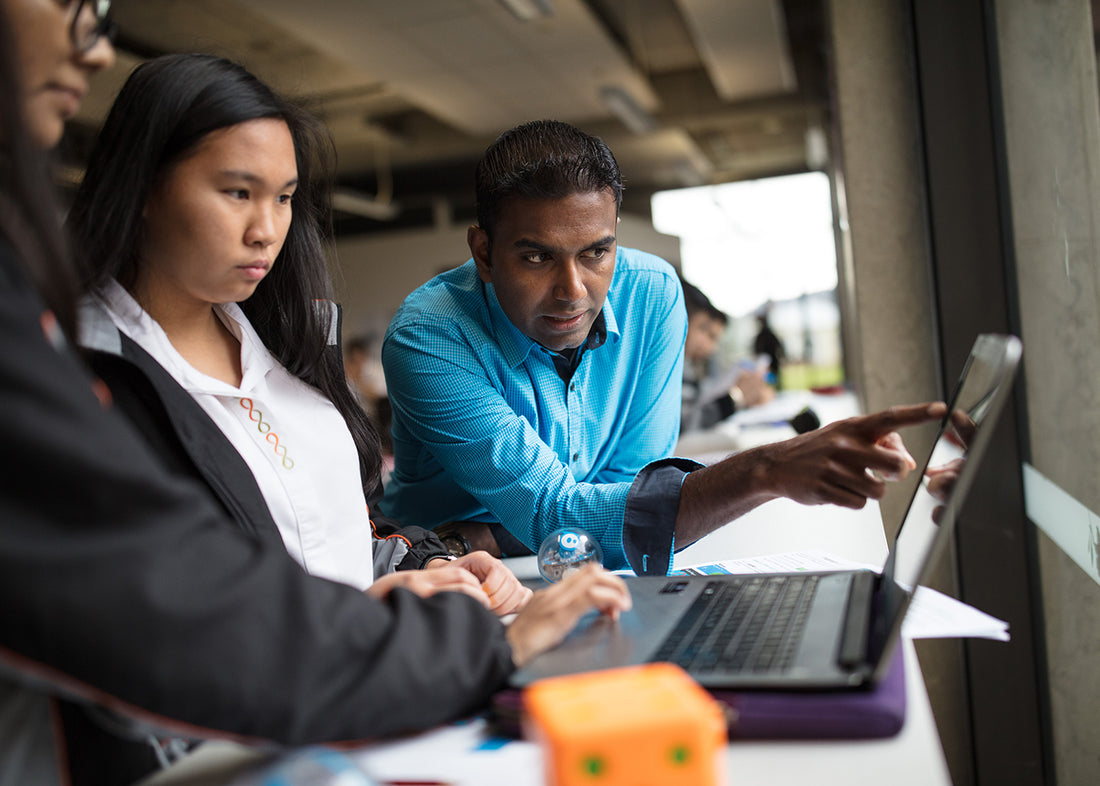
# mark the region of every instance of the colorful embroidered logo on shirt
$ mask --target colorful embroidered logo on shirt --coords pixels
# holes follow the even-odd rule
[[[279,456],[284,467],[291,470],[294,466],[294,461],[287,456],[287,450],[285,446],[281,445],[279,436],[271,430],[271,425],[264,420],[262,411],[255,408],[254,403],[250,398],[240,398],[241,407],[248,409],[248,417],[257,424],[257,428],[260,433],[265,435],[265,440],[273,445],[275,453]]]

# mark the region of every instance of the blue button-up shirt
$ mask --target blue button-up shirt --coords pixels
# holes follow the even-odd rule
[[[406,524],[433,527],[451,520],[498,521],[534,552],[555,528],[582,526],[602,544],[607,567],[631,566],[639,573],[665,573],[671,563],[673,528],[683,473],[696,465],[675,460],[657,461],[672,452],[678,435],[686,313],[675,270],[660,257],[619,247],[613,278],[602,313],[607,338],[598,346],[584,349],[568,382],[555,369],[554,355],[516,328],[501,309],[492,286],[481,282],[473,261],[436,277],[409,296],[391,323],[383,345],[383,359],[392,409],[395,466],[381,506],[386,514]]]

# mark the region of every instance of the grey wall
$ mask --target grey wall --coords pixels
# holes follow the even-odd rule
[[[955,783],[1100,783],[1100,715],[1096,700],[1100,693],[1100,450],[1100,113],[1090,0],[930,0],[886,4],[833,1],[829,4],[833,36],[842,268],[851,371],[867,409],[939,394],[939,371],[957,365],[962,334],[989,323],[1018,331],[1025,343],[1019,421],[1003,424],[1003,455],[1020,456],[977,501],[989,513],[1026,506],[1030,520],[1018,528],[972,517],[952,563],[933,583],[995,612],[1002,597],[1022,595],[1032,612],[1015,605],[1012,645],[945,642],[918,648],[946,755]],[[1039,495],[1025,482],[1026,500],[1017,500],[1011,491],[1033,468],[1051,483],[1055,495]],[[997,735],[996,714],[1028,718]],[[900,503],[897,496],[882,506],[888,531]],[[1076,517],[1083,522],[1078,532],[1049,534]],[[943,358],[918,349],[924,342],[941,348]],[[992,665],[1014,665],[1010,679]],[[989,557],[1012,552],[1012,565]],[[922,356],[929,365],[898,367]]]
[[[420,231],[393,232],[345,239],[336,244],[335,276],[337,280],[337,298],[344,307],[344,338],[363,333],[380,335],[405,297],[417,287],[441,271],[464,263],[470,256],[466,241],[466,226],[455,225]],[[619,244],[642,249],[663,257],[678,268],[680,264],[679,239],[656,232],[648,218],[623,213],[617,235]]]
[[[845,0],[829,2],[834,70],[837,176],[841,264],[848,371],[866,412],[894,405],[941,398],[936,336],[918,121],[908,15],[905,3],[856,3]],[[972,783],[966,691],[960,643],[951,640],[919,643],[918,652],[943,747],[955,783]],[[892,487],[880,505],[888,537],[895,533],[917,478]],[[948,550],[931,585],[957,597],[953,551]],[[903,436],[913,452],[924,451],[934,436],[926,429]]]
[[[1089,0],[998,0],[995,5],[1004,110],[1005,134],[1021,324],[1025,352],[1030,464],[1094,517],[1100,510],[1100,112]],[[1040,533],[1039,546],[1056,776],[1060,784],[1100,783],[1100,586],[1058,544]],[[1042,526],[1047,518],[1046,501],[1028,497],[1028,509]],[[1089,549],[1090,539],[1067,544],[1072,552]],[[1064,513],[1052,513],[1057,525]]]

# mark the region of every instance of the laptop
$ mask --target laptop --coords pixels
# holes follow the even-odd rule
[[[871,687],[887,672],[913,590],[926,576],[947,540],[1010,390],[1021,355],[1021,344],[1016,337],[984,334],[977,339],[951,398],[937,437],[920,470],[921,475],[881,574],[866,570],[844,572],[629,578],[634,607],[616,622],[592,611],[560,645],[541,655],[513,675],[511,685],[518,688],[542,678],[657,661],[676,662],[704,687],[715,689],[812,690]]]

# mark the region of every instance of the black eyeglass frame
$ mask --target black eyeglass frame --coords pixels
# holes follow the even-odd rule
[[[105,38],[112,43],[117,32],[117,26],[110,17],[111,0],[76,0],[73,18],[70,28],[70,37],[74,47],[79,53],[85,53],[91,50],[101,38]],[[95,18],[95,24],[86,30],[81,30],[81,15],[84,7],[90,4]]]

